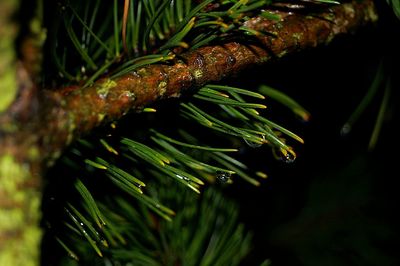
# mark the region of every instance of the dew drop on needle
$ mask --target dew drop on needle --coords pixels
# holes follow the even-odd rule
[[[219,171],[217,173],[217,179],[220,183],[224,183],[224,184],[226,183],[230,180],[231,176],[231,174],[227,172]]]

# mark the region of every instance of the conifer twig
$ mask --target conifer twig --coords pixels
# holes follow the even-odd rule
[[[245,69],[266,63],[282,56],[328,43],[337,36],[354,32],[360,27],[377,19],[372,0],[368,0],[351,2],[332,7],[325,11],[312,16],[297,13],[291,14],[282,12],[280,21],[273,21],[258,17],[253,18],[246,22],[245,27],[259,32],[271,32],[274,36],[266,35],[258,36],[258,43],[248,44],[242,44],[238,42],[229,42],[222,45],[207,46],[185,53],[174,59],[172,64],[152,64],[123,75],[114,79],[106,77],[100,79],[90,86],[82,89],[78,86],[70,87],[62,90],[71,92],[64,95],[56,91],[47,92],[43,99],[46,109],[44,122],[46,126],[39,130],[40,134],[54,136],[45,142],[43,152],[51,157],[72,140],[81,135],[87,133],[100,124],[118,119],[130,110],[139,111],[158,100],[171,97],[179,97],[181,93],[189,89],[198,88],[210,82],[217,82],[225,78],[235,76]]]
[[[140,68],[116,78],[103,77],[89,86],[74,86],[57,90],[42,90],[40,95],[36,95],[36,86],[29,83],[30,78],[28,73],[33,71],[19,71],[23,78],[18,80],[18,95],[13,104],[0,115],[0,208],[7,216],[15,211],[18,215],[22,212],[19,220],[10,227],[0,228],[0,258],[9,259],[0,263],[14,266],[16,261],[28,261],[35,266],[39,260],[37,248],[40,241],[39,225],[34,226],[40,220],[41,177],[47,168],[58,158],[65,147],[80,136],[87,134],[97,126],[120,118],[129,111],[139,111],[158,100],[170,97],[177,97],[186,90],[198,88],[210,82],[217,82],[225,78],[237,75],[242,71],[256,65],[260,65],[282,56],[328,43],[337,36],[354,32],[360,27],[376,20],[377,16],[372,0],[354,0],[349,2],[325,9],[325,11],[306,15],[298,13],[290,14],[282,11],[277,13],[281,20],[268,20],[258,16],[247,21],[240,30],[257,35],[257,42],[243,44],[234,41],[219,45],[202,47],[180,55],[173,59],[168,57],[168,64],[154,64]],[[24,245],[13,244],[28,238]],[[273,34],[261,34],[267,32]]]

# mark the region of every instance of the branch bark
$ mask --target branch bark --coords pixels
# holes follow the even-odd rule
[[[34,84],[30,83],[29,74],[21,67],[19,71],[19,94],[15,101],[0,117],[0,184],[12,182],[12,190],[0,186],[0,210],[7,210],[6,219],[11,219],[12,213],[18,212],[23,221],[12,228],[0,228],[0,255],[7,251],[8,242],[28,241],[20,236],[27,224],[35,232],[28,243],[35,250],[40,237],[38,230],[41,178],[46,169],[58,158],[66,146],[79,137],[90,132],[94,128],[108,122],[119,119],[129,111],[139,112],[146,106],[159,100],[171,97],[178,97],[186,90],[199,88],[207,83],[217,82],[225,78],[235,76],[245,69],[259,65],[286,55],[328,43],[338,36],[354,32],[361,27],[378,19],[372,0],[354,0],[311,15],[296,13],[280,12],[282,19],[278,21],[267,20],[261,17],[254,17],[246,23],[246,27],[262,32],[271,32],[276,36],[258,36],[258,42],[251,44],[232,42],[216,46],[207,46],[181,55],[174,60],[172,64],[157,64],[148,66],[112,80],[107,77],[101,78],[89,87],[83,88],[75,86],[58,90],[43,90],[37,96]],[[38,261],[37,254],[23,252],[19,256],[31,256],[31,261]],[[0,265],[20,265],[12,262]],[[22,201],[17,195],[24,195]]]

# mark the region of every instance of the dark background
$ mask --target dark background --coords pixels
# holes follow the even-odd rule
[[[257,167],[264,164],[270,177],[257,189],[245,184],[236,185],[229,188],[232,197],[236,198],[241,206],[242,219],[254,233],[255,246],[251,257],[242,265],[255,265],[264,258],[270,258],[273,266],[318,266],[349,266],[400,265],[398,218],[399,205],[398,178],[399,99],[399,43],[396,39],[400,32],[398,21],[384,5],[384,1],[380,1],[381,22],[375,27],[368,27],[353,36],[341,38],[328,46],[287,58],[283,61],[243,75],[252,78],[241,83],[246,84],[263,82],[288,94],[310,111],[312,119],[307,123],[296,122],[288,113],[285,121],[285,109],[269,104],[268,114],[279,116],[279,122],[304,137],[305,144],[296,148],[298,158],[293,164],[278,163],[264,150],[252,150],[248,161]],[[347,135],[340,134],[341,128],[366,93],[374,77],[380,60],[384,60],[384,69],[386,77],[390,76],[392,81],[390,98],[381,132],[375,148],[369,150],[368,145],[376,120],[384,91],[384,83],[366,110]]]

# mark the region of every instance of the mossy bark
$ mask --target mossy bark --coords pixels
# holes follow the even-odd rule
[[[17,67],[17,72],[19,89],[24,88],[23,93],[18,93],[19,97],[11,105],[6,112],[0,115],[0,238],[0,265],[11,265],[16,266],[39,265],[39,255],[42,232],[40,228],[41,210],[40,205],[42,197],[42,169],[43,159],[40,152],[40,140],[35,132],[39,119],[34,98],[31,92],[34,88],[28,77],[27,73]]]
[[[34,266],[39,264],[41,233],[40,225],[41,213],[40,207],[41,199],[41,181],[39,167],[39,155],[36,143],[28,141],[30,137],[26,138],[25,133],[22,133],[26,121],[19,121],[22,117],[18,112],[23,106],[16,108],[18,104],[12,107],[18,94],[22,95],[26,93],[25,89],[31,90],[32,84],[19,66],[15,44],[19,26],[15,18],[19,8],[19,0],[2,0],[0,4],[0,132],[0,265],[9,266]],[[32,135],[32,131],[26,134]]]
[[[20,162],[13,154],[2,152],[0,156],[0,265],[27,266],[33,266],[38,265],[39,261],[40,242],[42,233],[39,224],[41,216],[40,206],[41,200],[41,193],[37,183],[40,179],[31,172],[28,165]]]
[[[17,32],[17,25],[13,20],[13,16],[18,8],[19,2],[18,0],[2,0],[0,3],[0,69],[0,113],[4,111],[8,107],[15,97],[17,89],[16,74],[16,56],[14,43]]]

